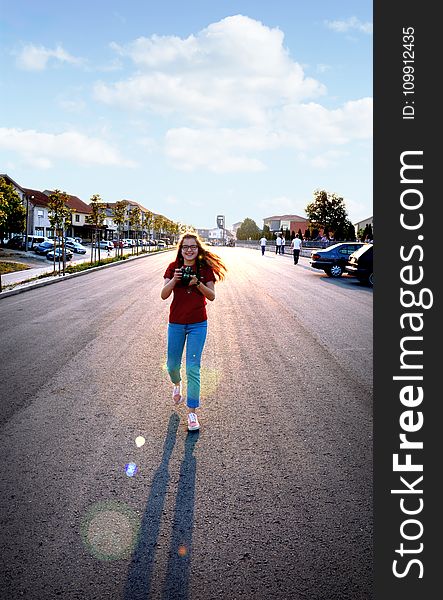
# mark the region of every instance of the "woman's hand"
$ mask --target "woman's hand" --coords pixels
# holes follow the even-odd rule
[[[199,281],[196,275],[193,275],[189,282],[189,285],[196,285]]]
[[[161,298],[165,300],[171,295],[172,291],[176,284],[180,281],[182,277],[182,273],[180,269],[175,269],[172,279],[164,278],[164,285],[161,291]]]
[[[181,269],[175,269],[173,277],[171,281],[174,283],[174,287],[177,282],[181,281],[182,276],[182,272]]]

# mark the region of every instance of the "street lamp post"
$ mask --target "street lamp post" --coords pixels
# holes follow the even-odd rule
[[[35,196],[31,195],[32,196],[26,195],[26,214],[25,221],[26,219],[25,228],[25,250],[27,253],[28,249],[28,230],[29,200],[33,200]]]

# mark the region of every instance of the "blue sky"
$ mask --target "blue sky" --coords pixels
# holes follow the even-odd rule
[[[372,2],[311,0],[193,1],[104,0],[50,1],[0,0],[1,113],[0,128],[0,169],[22,186],[41,190],[59,188],[88,202],[92,194],[100,194],[104,201],[133,200],[176,221],[197,227],[216,227],[216,214],[225,214],[227,227],[249,216],[262,226],[264,217],[288,213],[302,215],[317,188],[343,196],[352,222],[372,216]]]

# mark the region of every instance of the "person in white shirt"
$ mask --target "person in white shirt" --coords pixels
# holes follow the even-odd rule
[[[261,248],[262,256],[264,255],[266,247],[266,243],[267,241],[264,235],[259,241]]]
[[[291,243],[291,249],[293,250],[294,264],[295,266],[298,262],[300,253],[300,250],[302,246],[302,242],[298,234],[297,234]]]
[[[276,254],[281,254],[281,248],[282,240],[281,233],[279,233],[276,239]]]
[[[286,235],[282,234],[281,243],[281,254],[284,254],[286,239],[285,241],[285,236]]]

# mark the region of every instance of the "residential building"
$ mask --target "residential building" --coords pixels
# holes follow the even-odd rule
[[[242,225],[242,220],[241,222],[237,222],[232,225],[232,230],[233,236],[236,240],[237,235],[237,231],[240,226]]]
[[[353,223],[355,229],[356,235],[360,229],[364,229],[367,225],[371,225],[373,233],[374,229],[373,216],[371,216],[367,218],[355,223]]]
[[[301,233],[304,234],[306,229],[308,229],[309,225],[309,220],[305,218],[298,215],[275,215],[263,219],[264,225],[267,225],[272,233],[275,233],[282,230],[284,231],[289,230],[292,234],[292,232],[297,233],[299,229],[303,232]]]
[[[73,195],[67,194],[67,199],[66,204],[72,211],[71,215],[72,223],[67,229],[67,235],[73,237],[79,237],[90,241],[93,228],[93,226],[87,223],[86,219],[91,213],[91,207],[79,198]],[[54,192],[50,190],[44,190],[43,194],[49,199],[49,196]],[[53,236],[51,227],[47,235],[49,237]],[[39,197],[39,201],[41,202],[43,198]],[[35,190],[29,190],[34,194]],[[48,206],[46,202],[46,207]]]
[[[8,184],[12,185],[22,201],[24,204],[26,201],[26,194],[25,190],[10,177],[6,174],[1,174],[0,172],[0,178],[3,178]]]

